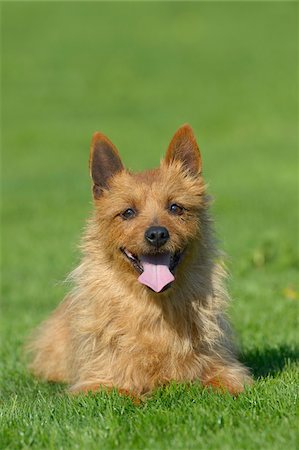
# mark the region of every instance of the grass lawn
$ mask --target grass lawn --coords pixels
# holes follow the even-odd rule
[[[2,2],[2,131],[3,169],[2,271],[0,447],[4,449],[183,449],[269,449],[274,450],[295,449],[298,432],[299,289],[298,284],[298,77],[298,3],[282,2],[167,3],[27,2]],[[127,165],[134,170],[156,166],[176,128],[188,121],[196,132],[202,151],[205,175],[215,200],[213,208],[218,233],[228,254],[231,277],[229,282],[233,300],[229,311],[242,349],[242,359],[252,370],[255,380],[254,386],[237,398],[210,392],[199,385],[173,385],[159,390],[144,404],[135,407],[129,399],[102,392],[94,396],[72,398],[65,394],[64,386],[39,382],[27,372],[21,348],[30,331],[57,305],[68,289],[63,280],[79,259],[78,243],[82,228],[91,209],[90,184],[87,167],[90,137],[95,130],[102,130],[118,146]]]

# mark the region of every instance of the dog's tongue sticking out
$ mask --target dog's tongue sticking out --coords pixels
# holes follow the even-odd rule
[[[173,275],[169,270],[170,262],[170,254],[164,253],[166,254],[161,254],[145,256],[140,256],[140,260],[144,269],[143,273],[139,276],[138,280],[143,284],[149,287],[155,291],[160,292],[164,287],[170,283],[175,279]]]

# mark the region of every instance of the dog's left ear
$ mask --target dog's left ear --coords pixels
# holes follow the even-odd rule
[[[109,188],[109,180],[117,173],[123,170],[124,168],[119,155],[118,151],[111,141],[104,135],[97,131],[93,136],[91,144],[89,165],[90,169],[90,173],[93,180],[93,195],[95,199],[99,198],[101,196],[103,189]]]
[[[189,124],[185,124],[177,130],[170,143],[164,160],[168,166],[175,161],[180,161],[185,169],[186,169],[193,175],[199,175],[202,170],[201,155],[192,129]]]

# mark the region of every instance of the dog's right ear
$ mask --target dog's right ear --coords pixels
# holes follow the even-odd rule
[[[89,165],[90,169],[90,174],[93,180],[93,195],[96,200],[101,196],[103,189],[107,189],[109,186],[109,179],[114,175],[124,169],[124,167],[122,163],[117,149],[107,137],[100,132],[96,132],[93,136],[91,144]]]

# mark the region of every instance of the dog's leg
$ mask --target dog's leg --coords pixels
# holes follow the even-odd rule
[[[252,385],[252,379],[249,374],[248,370],[237,361],[231,362],[226,362],[221,360],[211,362],[206,368],[201,378],[202,384],[205,386],[209,386],[216,390],[222,391],[223,392],[227,391],[233,395],[237,395],[242,392],[243,392],[245,385]]]
[[[66,312],[66,310],[69,299],[66,299],[54,312],[37,330],[31,338],[26,349],[31,355],[31,362],[29,367],[36,376],[49,381],[62,382],[68,382],[70,378],[68,368],[68,359],[70,356],[69,346],[70,340],[70,334]]]

